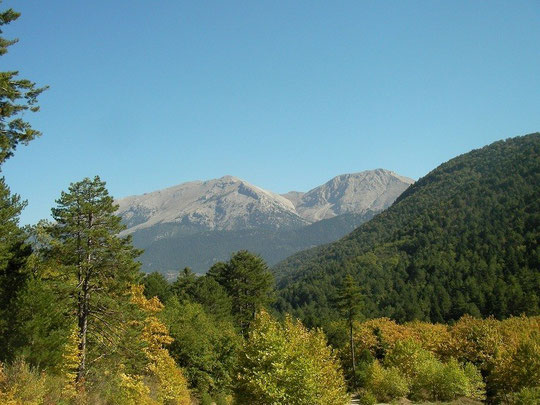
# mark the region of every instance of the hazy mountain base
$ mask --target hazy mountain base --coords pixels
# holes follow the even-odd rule
[[[121,235],[133,234],[135,246],[148,251],[142,259],[144,271],[161,271],[168,274],[188,265],[198,272],[204,272],[216,261],[228,259],[231,253],[246,248],[261,255],[271,265],[298,251],[334,241],[351,231],[373,213],[379,212],[386,208],[414,181],[384,169],[377,169],[362,172],[340,175],[306,193],[295,192],[279,195],[229,175],[218,179],[185,183],[162,190],[118,200],[118,212],[127,228]],[[348,215],[334,221],[317,223],[341,216]]]
[[[204,273],[216,262],[228,260],[232,253],[239,250],[246,249],[261,256],[269,265],[273,265],[293,254],[302,250],[329,243],[339,239],[376,215],[377,211],[368,211],[361,214],[346,214],[323,220],[307,226],[296,229],[247,229],[235,231],[199,231],[193,230],[187,233],[184,228],[181,232],[172,224],[162,224],[160,232],[171,235],[155,241],[151,240],[156,230],[153,228],[143,229],[133,233],[133,241],[136,246],[142,247],[146,250],[139,259],[142,263],[144,272],[158,271],[164,274],[175,274],[180,268],[191,267],[195,272]]]

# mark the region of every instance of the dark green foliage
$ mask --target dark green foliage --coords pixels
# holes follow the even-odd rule
[[[2,177],[0,183],[0,361],[4,361],[12,358],[16,346],[14,328],[18,315],[17,297],[23,291],[29,275],[25,269],[26,262],[31,253],[31,248],[25,241],[27,236],[18,226],[19,215],[25,204],[21,202],[17,195],[11,195]]]
[[[360,315],[362,294],[360,289],[351,275],[349,273],[346,277],[343,285],[338,293],[337,302],[337,306],[342,315],[345,318],[348,325],[349,333],[349,342],[351,357],[351,367],[353,378],[351,378],[354,386],[356,379],[356,367],[355,350],[353,336],[353,323],[358,317]]]
[[[232,313],[237,325],[244,334],[247,331],[258,310],[271,302],[273,290],[273,278],[266,265],[263,259],[246,251],[240,251],[232,255],[229,261],[225,263],[217,263],[208,271],[208,276],[214,278],[226,291],[232,301]]]
[[[348,273],[341,288],[338,293],[336,304],[342,315],[347,321],[349,325],[352,325],[353,321],[357,319],[361,313],[362,303],[362,295],[360,287],[357,284],[352,276]]]
[[[206,393],[217,394],[221,391],[230,392],[232,379],[234,375],[236,360],[236,351],[240,344],[240,339],[230,321],[222,320],[206,312],[200,304],[186,301],[181,302],[174,296],[168,302],[161,316],[162,320],[168,326],[170,334],[174,341],[169,347],[170,354],[185,371],[191,386],[195,388],[204,398]]]
[[[145,286],[144,293],[145,297],[149,299],[153,297],[157,297],[164,304],[172,295],[172,289],[170,284],[162,274],[157,272],[153,272],[144,276],[141,283]]]
[[[276,307],[283,312],[293,312],[310,324],[322,324],[337,317],[337,309],[333,303],[346,274],[352,274],[365,291],[365,315],[369,317],[387,316],[400,321],[422,319],[438,322],[454,320],[466,313],[501,318],[514,314],[539,314],[540,288],[540,134],[536,133],[495,143],[455,158],[435,169],[404,192],[392,206],[339,242],[293,256],[277,267],[274,271],[282,276],[278,284],[281,294]]]
[[[106,354],[117,351],[126,330],[125,318],[131,307],[128,292],[131,285],[136,284],[139,274],[139,265],[134,260],[141,252],[132,247],[130,238],[119,238],[118,233],[124,228],[119,217],[115,215],[117,208],[100,178],[97,176],[93,179],[86,178],[79,182],[71,184],[68,192],[62,192],[57,207],[52,209],[53,218],[57,221],[49,228],[51,238],[49,254],[61,269],[71,290],[73,310],[78,327],[78,342],[81,355],[77,378],[80,382],[86,375],[87,354],[89,365],[97,358],[106,359]]]
[[[72,329],[75,324],[70,314],[69,299],[64,286],[50,279],[44,279],[42,273],[31,277],[17,298],[17,318],[13,326],[13,332],[17,337],[15,349],[15,356],[24,358],[30,365],[38,368],[58,371],[58,367],[64,362],[65,347],[68,343]]]
[[[172,285],[171,288],[172,293],[177,296],[181,300],[188,300],[193,299],[195,292],[195,285],[197,278],[196,274],[188,267],[186,267],[178,274],[177,279]]]
[[[232,301],[224,287],[218,283],[214,277],[207,275],[198,277],[190,268],[185,268],[178,276],[176,281],[172,284],[171,289],[172,294],[177,297],[180,301],[195,302],[202,305],[207,313],[212,315],[221,320],[232,320]],[[216,269],[220,264],[213,268]]]
[[[212,276],[204,276],[197,279],[193,293],[192,299],[203,306],[206,312],[213,315],[216,319],[229,321],[233,321],[232,312],[232,302],[231,297],[228,296],[226,291]]]
[[[32,128],[29,122],[23,120],[23,114],[27,111],[36,112],[40,109],[37,105],[37,98],[47,87],[38,88],[34,83],[26,79],[19,79],[17,71],[0,72],[0,165],[6,160],[12,156],[16,148],[20,144],[27,144],[36,137],[40,135],[40,132]],[[10,9],[0,12],[0,34],[3,33],[2,27],[17,19],[21,14]],[[17,40],[10,40],[0,36],[0,56],[5,54],[10,46],[17,42]]]

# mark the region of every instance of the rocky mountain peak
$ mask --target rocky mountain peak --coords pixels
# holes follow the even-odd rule
[[[182,233],[251,229],[292,229],[339,215],[349,213],[364,213],[368,211],[379,211],[389,206],[413,181],[384,169],[367,171],[337,176],[326,183],[305,193],[295,191],[284,195],[280,195],[253,185],[242,179],[229,175],[205,181],[192,181],[161,190],[118,200],[119,212],[128,228],[126,234],[155,227],[162,230],[156,232],[154,239],[170,236],[173,228],[175,234]]]
[[[128,197],[117,201],[119,208],[118,212],[128,227],[127,233],[146,228],[159,224],[174,223],[198,230],[221,230],[248,229],[254,227],[265,227],[276,228],[301,226],[309,223],[296,214],[293,202],[279,195],[260,188],[233,176],[228,175],[220,178],[206,181],[197,181],[185,183],[165,189],[142,195]]]
[[[381,207],[386,208],[413,181],[383,169],[371,171],[340,175],[306,193],[297,191],[279,195],[231,175],[204,181],[193,181],[141,195],[127,197],[117,201],[119,208],[118,213],[128,228],[122,233],[132,234],[135,246],[146,250],[141,259],[147,272],[153,269],[170,270],[189,266],[205,272],[216,260],[224,260],[234,251],[248,248],[263,255],[267,260],[274,261],[301,249],[332,241],[348,233],[358,224],[372,217]]]
[[[335,177],[324,184],[309,191],[301,196],[295,205],[297,213],[307,220],[313,222],[347,213],[361,213],[370,210],[375,211],[382,210],[390,206],[393,202],[414,180],[397,174],[385,169],[377,169],[360,172],[340,175]]]

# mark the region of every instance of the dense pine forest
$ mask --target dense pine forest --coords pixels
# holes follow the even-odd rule
[[[338,242],[298,254],[271,270],[260,256],[242,249],[225,261],[214,263],[203,276],[182,268],[172,283],[158,272],[143,274],[137,259],[142,253],[120,234],[125,228],[104,182],[99,176],[75,181],[64,191],[59,190],[51,221],[44,220],[33,226],[21,227],[18,221],[26,203],[11,192],[4,179],[0,179],[0,404],[15,405],[303,404],[348,405],[353,397],[363,405],[396,401],[414,402],[540,404],[540,234],[540,133],[494,143],[446,162],[413,185],[389,208]],[[11,71],[0,73],[0,169],[7,159],[16,159],[16,149],[41,135],[26,119],[38,110],[38,98],[45,89]],[[11,9],[0,13],[0,32],[20,15]],[[0,56],[17,41],[0,37]]]
[[[465,314],[481,317],[493,316],[500,319],[513,315],[539,313],[540,269],[540,216],[540,134],[536,133],[495,143],[455,158],[437,168],[406,190],[390,208],[336,243],[294,255],[275,268],[279,281],[278,309],[291,312],[313,325],[319,325],[337,316],[336,299],[339,287],[349,273],[362,288],[365,317],[387,316],[402,322],[417,319],[438,322],[455,321]]]

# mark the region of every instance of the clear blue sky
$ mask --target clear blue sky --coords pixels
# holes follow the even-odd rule
[[[2,169],[11,189],[30,202],[20,222],[31,223],[48,216],[55,201],[71,182],[99,173],[115,197],[138,194],[197,179],[209,179],[231,174],[274,192],[305,191],[339,174],[383,167],[416,179],[452,157],[494,141],[540,130],[540,1],[149,1],[5,0],[0,7],[12,7],[23,13],[18,21],[4,28],[4,35],[21,39],[1,60],[1,70],[18,69],[23,77],[52,87],[40,98],[41,112],[27,117],[44,135],[26,147],[21,147]]]

